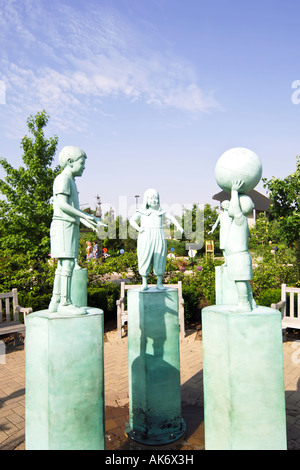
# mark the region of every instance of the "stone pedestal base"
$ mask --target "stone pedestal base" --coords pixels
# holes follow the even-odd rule
[[[285,450],[287,445],[286,436],[284,374],[282,344],[281,314],[276,310],[265,307],[259,307],[249,313],[229,313],[230,307],[218,305],[204,308],[202,312],[203,346],[204,413],[205,421],[205,449],[210,450],[247,450]]]
[[[87,315],[62,315],[44,310],[30,314],[26,320],[26,388],[25,411],[25,438],[27,450],[105,450],[104,385],[103,328],[103,311],[98,309],[88,308]]]
[[[179,439],[185,433],[185,424],[181,417],[181,398],[180,375],[178,304],[178,293],[176,289],[159,290],[155,288],[151,288],[145,291],[134,289],[128,291],[128,351],[129,373],[129,420],[127,430],[129,437],[136,441],[145,445],[163,445]]]

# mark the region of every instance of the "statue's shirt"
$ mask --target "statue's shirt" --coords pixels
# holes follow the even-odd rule
[[[57,195],[61,194],[65,194],[68,198],[68,204],[77,209],[79,209],[79,205],[78,192],[76,184],[74,179],[68,175],[64,171],[57,176],[54,182],[53,189],[53,220],[61,220],[73,223],[79,225],[80,221],[79,217],[70,215],[66,213],[59,207]]]
[[[141,219],[141,226],[143,229],[152,228],[161,229],[162,227],[162,217],[166,212],[167,211],[148,209],[138,209],[137,212],[140,215]]]

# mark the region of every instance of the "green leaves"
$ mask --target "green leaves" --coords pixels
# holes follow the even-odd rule
[[[264,187],[268,188],[272,202],[270,213],[272,218],[279,220],[281,237],[289,244],[295,244],[296,251],[299,250],[300,230],[300,159],[298,155],[296,158],[297,162],[295,172],[283,179],[275,178],[274,177],[269,181],[264,178]],[[298,265],[299,279],[300,277],[300,266],[298,261]],[[300,257],[298,252],[297,258],[299,261]]]
[[[6,177],[0,181],[0,246],[1,250],[9,249],[15,252],[31,252],[43,258],[48,255],[50,248],[49,234],[52,217],[52,209],[50,202],[54,178],[58,173],[58,168],[51,168],[56,150],[58,140],[56,136],[47,140],[44,135],[44,128],[47,124],[49,117],[44,110],[34,116],[30,116],[26,122],[31,136],[25,135],[21,142],[23,153],[22,158],[24,165],[14,169],[5,158],[0,158],[0,165],[6,173]],[[46,245],[44,239],[48,240]]]

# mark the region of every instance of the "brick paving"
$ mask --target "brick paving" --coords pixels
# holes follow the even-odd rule
[[[105,394],[106,446],[107,450],[124,450],[142,448],[128,440],[125,431],[125,424],[128,418],[128,385],[127,338],[118,339],[116,329],[105,334],[104,352],[105,358]],[[0,450],[25,450],[25,445],[25,356],[24,347],[7,345],[5,356],[0,355]],[[180,341],[182,415],[187,425],[187,431],[183,439],[169,448],[187,450],[199,450],[204,449],[203,394],[202,359],[202,344],[200,331],[192,330],[187,332],[187,337]],[[288,336],[283,344],[287,421],[288,450],[300,450],[300,342],[296,337]]]

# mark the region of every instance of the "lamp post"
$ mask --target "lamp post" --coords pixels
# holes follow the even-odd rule
[[[97,193],[96,199],[97,199],[96,216],[100,218],[100,220],[102,216],[101,203],[101,199],[99,195]],[[103,256],[102,241],[102,237],[100,240],[100,257],[102,260]]]

